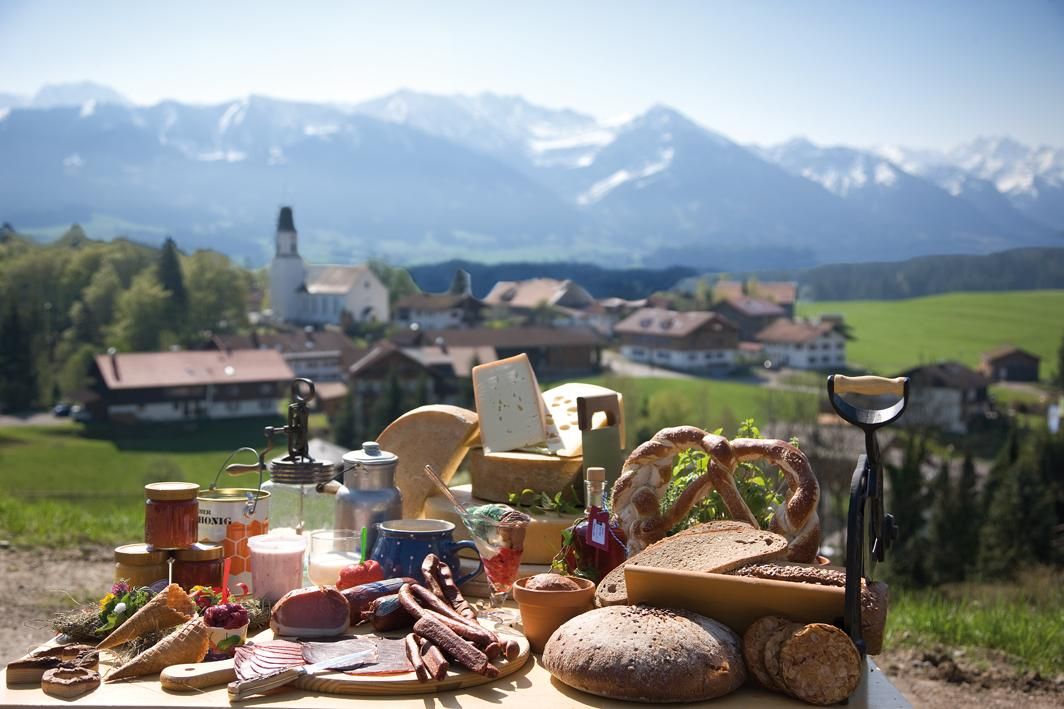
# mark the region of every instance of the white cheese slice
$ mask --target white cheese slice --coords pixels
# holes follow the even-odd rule
[[[578,424],[577,397],[589,397],[607,394],[617,394],[621,405],[621,419],[618,423],[622,449],[624,442],[623,395],[611,389],[596,385],[581,383],[568,383],[545,391],[542,396],[548,411],[547,420],[548,428],[547,432],[546,447],[553,454],[564,457],[575,457],[582,456],[582,435]],[[592,429],[604,428],[607,423],[605,413],[599,412],[592,416]]]
[[[533,369],[527,355],[521,354],[514,357],[476,366],[472,371],[472,378],[483,447],[490,452],[503,452],[543,443],[548,438],[545,406]]]

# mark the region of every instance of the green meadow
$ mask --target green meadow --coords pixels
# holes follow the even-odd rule
[[[1006,344],[1019,346],[1042,358],[1041,379],[1049,380],[1056,368],[1056,357],[1064,332],[1064,290],[973,293],[956,293],[897,301],[845,301],[799,302],[799,315],[810,316],[828,313],[842,313],[855,338],[848,346],[847,353],[851,364],[881,375],[892,375],[915,365],[946,359],[959,361],[970,366],[979,365],[981,352]]]

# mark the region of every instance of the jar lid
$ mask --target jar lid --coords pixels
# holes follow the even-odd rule
[[[169,551],[156,549],[144,543],[135,543],[116,547],[114,551],[114,558],[116,562],[126,563],[137,566],[159,564],[165,562],[169,555]]]
[[[342,458],[344,463],[350,466],[351,465],[359,464],[368,466],[383,465],[393,465],[398,462],[398,457],[394,454],[390,452],[382,450],[377,442],[373,441],[363,442],[361,449],[350,451],[344,454]]]
[[[167,501],[191,500],[196,498],[199,492],[200,487],[198,484],[189,482],[158,482],[145,485],[145,497],[152,500]]]
[[[197,543],[190,547],[179,549],[174,551],[174,557],[176,561],[203,561],[221,559],[224,557],[224,550],[221,544]]]

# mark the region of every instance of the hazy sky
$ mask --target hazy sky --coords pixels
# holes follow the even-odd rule
[[[0,91],[31,94],[43,83],[89,79],[110,85],[139,104],[170,98],[196,102],[218,102],[252,93],[302,100],[355,102],[406,87],[436,93],[514,92],[543,105],[575,108],[603,118],[638,112],[657,102],[670,104],[708,127],[742,142],[772,143],[800,134],[819,142],[865,146],[883,143],[946,147],[979,135],[1008,134],[1028,143],[1064,146],[1064,0],[889,2],[578,2],[525,1],[353,2],[13,2],[0,0]]]

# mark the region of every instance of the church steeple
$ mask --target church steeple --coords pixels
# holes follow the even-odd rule
[[[276,241],[276,248],[275,253],[276,257],[298,257],[298,234],[295,227],[292,209],[288,206],[283,206],[280,211],[277,224]]]

